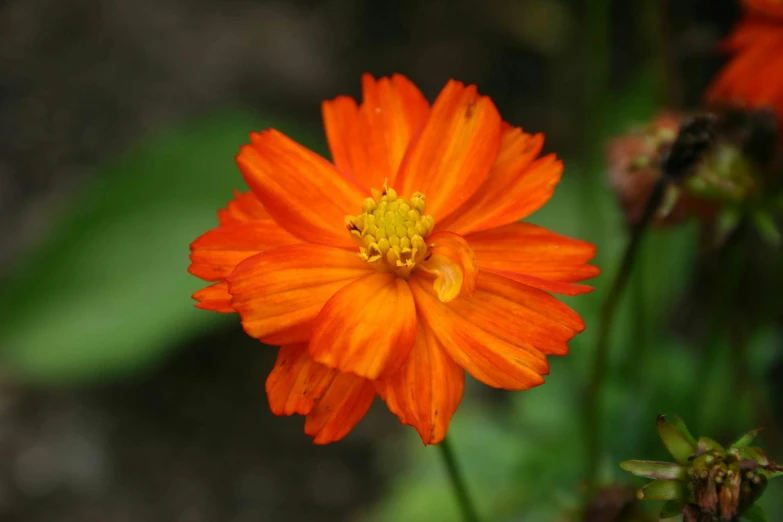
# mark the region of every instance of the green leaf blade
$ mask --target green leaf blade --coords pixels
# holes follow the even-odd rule
[[[222,112],[148,137],[98,174],[95,181],[53,227],[39,247],[26,254],[0,296],[0,356],[6,366],[21,381],[48,385],[87,382],[128,374],[159,360],[185,340],[208,331],[227,317],[196,309],[190,294],[208,284],[187,273],[190,241],[217,225],[216,212],[232,198],[234,189],[244,189],[244,183],[233,159],[240,145],[248,141],[248,132],[271,124],[240,112]]]

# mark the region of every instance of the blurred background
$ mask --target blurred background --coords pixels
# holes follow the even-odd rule
[[[783,460],[779,427],[783,418],[783,342],[779,292],[766,301],[758,296],[772,283],[743,284],[747,300],[763,310],[742,343],[709,333],[703,294],[723,272],[704,270],[697,222],[655,230],[644,244],[612,336],[602,419],[606,448],[594,469],[585,470],[582,396],[587,383],[598,311],[626,240],[626,223],[607,181],[606,139],[645,121],[665,106],[699,107],[706,87],[723,61],[717,46],[740,16],[735,0],[662,1],[518,0],[395,2],[348,0],[7,0],[0,2],[0,521],[17,522],[457,521],[452,493],[435,447],[424,448],[413,429],[401,426],[380,401],[345,441],[317,448],[302,431],[302,417],[276,418],[269,412],[263,385],[277,352],[244,335],[237,318],[196,310],[189,295],[206,284],[187,274],[189,242],[217,223],[216,212],[243,183],[232,158],[251,131],[273,126],[325,155],[319,102],[344,93],[360,97],[360,74],[404,73],[432,100],[449,77],[475,84],[494,100],[505,120],[547,137],[546,151],[557,151],[567,166],[555,198],[530,220],[599,245],[597,292],[566,301],[584,316],[589,329],[572,342],[570,356],[552,359],[547,385],[522,393],[496,392],[471,381],[449,432],[485,520],[509,521],[646,520],[647,506],[637,513],[633,491],[643,482],[621,471],[617,463],[629,458],[667,459],[654,427],[658,412],[680,414],[694,433],[728,442],[754,427],[767,427],[761,439],[774,460]],[[783,520],[783,490],[773,482],[762,502],[772,520]],[[584,495],[586,472],[608,487],[597,498]],[[766,256],[761,261],[779,272],[780,265]]]

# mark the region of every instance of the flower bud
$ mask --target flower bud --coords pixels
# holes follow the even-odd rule
[[[748,433],[726,449],[711,438],[702,437],[697,441],[690,433],[682,420],[676,417],[672,420],[659,415],[657,427],[662,440],[676,462],[672,463],[636,460],[620,463],[622,468],[636,475],[655,479],[637,492],[639,500],[667,500],[660,514],[662,519],[682,514],[684,522],[703,522],[716,520],[735,520],[745,512],[761,513],[761,509],[755,503],[762,495],[769,479],[783,475],[783,468],[771,462],[761,448],[750,446],[759,430]]]

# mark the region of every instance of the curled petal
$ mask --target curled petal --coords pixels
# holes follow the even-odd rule
[[[331,297],[318,315],[310,343],[310,352],[314,360],[343,372],[349,372],[368,379],[376,379],[383,375],[387,375],[399,369],[408,357],[416,335],[416,311],[410,288],[404,279],[388,273],[373,273],[348,285]]]
[[[402,423],[413,426],[419,434],[424,444],[436,444],[442,441],[446,434],[452,417],[460,403],[464,392],[465,372],[445,351],[432,332],[422,321],[418,321],[416,341],[408,359],[401,369],[387,379],[377,384],[378,391],[392,412],[397,415]]]
[[[332,296],[347,284],[374,271],[354,253],[321,245],[299,244],[279,248],[257,254],[240,264],[228,279],[233,306],[241,316],[243,327],[248,334],[268,344],[292,344],[307,341],[310,337],[314,321],[324,305]]]
[[[375,395],[373,384],[369,381],[351,374],[338,373],[326,391],[306,418],[304,432],[313,437],[315,444],[327,444],[341,439],[347,435],[366,414],[373,402]]]
[[[374,79],[371,75],[365,74],[362,79],[364,101],[360,107],[352,98],[342,96],[332,101],[323,102],[322,110],[328,141],[335,164],[342,171],[350,174],[366,188],[380,188],[386,183],[393,185],[401,162],[413,137],[419,132],[429,114],[429,105],[419,90],[406,77],[396,74],[389,78]]]
[[[247,183],[276,222],[294,235],[308,242],[354,249],[355,245],[344,227],[344,217],[357,211],[368,193],[350,178],[343,175],[328,161],[275,130],[269,130],[251,136],[252,144],[243,146],[237,158],[237,162]]]
[[[459,235],[449,232],[438,232],[426,238],[429,249],[427,258],[421,265],[422,269],[436,276],[434,286],[439,299],[443,302],[449,302],[459,296],[465,296],[472,295],[475,288],[475,281],[478,270],[475,261],[474,253],[467,241]]]
[[[197,301],[196,307],[206,310],[214,311],[222,313],[231,313],[235,311],[231,303],[231,296],[228,291],[228,286],[226,282],[219,282],[202,289],[194,293],[192,297]]]
[[[556,159],[553,154],[538,159],[544,140],[542,134],[530,135],[517,128],[506,126],[503,133],[500,151],[488,178],[474,195],[453,214],[441,222],[436,222],[436,230],[448,230],[461,234],[488,229],[515,222],[526,217],[541,207],[549,200],[561,178],[563,167],[562,162]]]
[[[433,215],[436,223],[450,214],[471,197],[488,177],[500,147],[501,119],[495,106],[489,98],[478,94],[475,86],[466,87],[460,82],[450,81],[441,92],[434,104],[430,116],[417,140],[412,143],[404,160],[394,187],[402,196],[409,197],[417,191],[427,195],[427,213]]]
[[[308,352],[306,343],[293,345],[281,346],[275,365],[266,382],[266,390],[271,410],[276,415],[290,415],[294,414],[307,415],[331,384],[336,375],[335,371],[313,361]]]

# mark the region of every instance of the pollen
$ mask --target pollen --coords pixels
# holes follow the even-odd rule
[[[398,196],[394,189],[384,186],[382,191],[372,189],[373,197],[365,199],[362,208],[362,213],[356,216],[348,215],[345,219],[345,226],[359,246],[359,256],[378,270],[394,272],[403,277],[408,277],[416,265],[427,257],[427,247],[425,240],[434,227],[434,218],[430,215],[425,215],[425,196],[417,191],[408,199]]]

